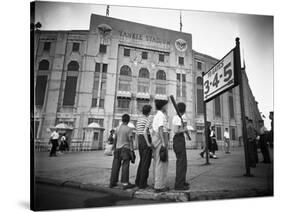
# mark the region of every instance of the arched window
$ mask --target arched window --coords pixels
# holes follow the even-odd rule
[[[120,75],[127,76],[131,76],[132,75],[131,68],[129,66],[125,65],[121,67],[120,71]]]
[[[77,61],[72,61],[68,63],[67,70],[70,71],[78,71],[79,69],[79,65]]]
[[[158,70],[156,75],[156,79],[159,80],[166,80],[166,75],[164,71],[162,70]]]
[[[203,85],[203,81],[202,77],[198,77],[197,80],[197,86],[202,86]]]
[[[41,62],[40,60],[39,66],[39,70],[49,70],[49,61],[47,60],[42,60]]]
[[[139,78],[149,78],[149,73],[148,69],[144,68],[141,68],[139,72]]]

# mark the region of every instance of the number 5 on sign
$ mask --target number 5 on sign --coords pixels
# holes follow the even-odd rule
[[[235,82],[234,77],[234,50],[232,50],[221,60],[208,71],[203,77],[204,101],[208,101],[214,98],[218,95],[230,88],[234,86]]]

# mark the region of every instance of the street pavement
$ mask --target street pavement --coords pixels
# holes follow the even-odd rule
[[[245,197],[264,196],[273,196],[273,164],[267,164],[259,163],[256,168],[252,168],[251,172],[255,177],[245,177],[245,167],[243,147],[236,147],[232,149],[231,154],[226,154],[221,151],[216,152],[219,159],[210,159],[210,165],[205,165],[205,160],[199,156],[200,150],[187,150],[188,165],[187,174],[187,179],[190,184],[190,190],[185,192],[179,192],[172,190],[164,194],[155,194],[152,189],[144,190],[137,190],[133,189],[128,191],[131,196],[144,199],[183,201],[235,198]],[[90,152],[74,152],[62,154],[57,157],[48,157],[48,152],[38,152],[35,156],[35,174],[37,179],[46,180],[55,184],[65,185],[67,184],[73,187],[81,188],[91,186],[99,188],[103,188],[112,193],[123,193],[118,189],[108,189],[113,156],[104,156],[103,151],[92,151]],[[169,155],[168,186],[172,189],[174,188],[176,158],[174,152],[170,149]],[[139,162],[138,152],[136,151],[137,158],[136,163],[130,165],[130,180],[133,184],[136,176],[137,166]],[[152,185],[152,167],[151,165],[148,183]],[[262,162],[262,157],[259,152],[259,158]]]

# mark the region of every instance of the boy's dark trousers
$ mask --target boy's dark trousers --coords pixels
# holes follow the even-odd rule
[[[110,182],[111,185],[116,185],[118,181],[120,168],[122,165],[121,183],[129,183],[129,168],[131,156],[130,151],[132,150],[122,147],[124,148],[116,149],[114,152],[114,159],[113,159],[111,175]]]
[[[50,156],[56,155],[56,151],[58,144],[58,139],[53,139],[52,141],[51,139],[52,148],[51,146]]]
[[[140,160],[138,168],[137,173],[135,184],[140,188],[144,188],[147,187],[147,181],[149,174],[149,170],[151,163],[152,153],[152,149],[148,146],[147,145],[146,141],[143,135],[138,135],[139,150]],[[150,140],[150,136],[148,134],[148,136]]]
[[[249,161],[249,165],[252,167],[256,167],[256,161],[255,146],[255,141],[251,139],[247,139],[249,150],[248,148]]]
[[[182,188],[186,182],[187,163],[186,149],[185,144],[185,138],[183,133],[179,134],[176,134],[173,139],[173,148],[176,155],[176,171],[175,188]]]
[[[270,157],[268,147],[266,141],[266,135],[261,135],[260,138],[260,146],[264,161],[262,162],[269,163],[270,163]]]

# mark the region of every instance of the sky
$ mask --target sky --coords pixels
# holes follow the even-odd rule
[[[235,38],[240,37],[241,58],[245,60],[247,74],[252,92],[259,104],[260,111],[266,116],[265,124],[270,130],[270,122],[268,118],[269,111],[273,111],[273,78],[274,74],[273,67],[273,17],[232,13],[222,13],[210,12],[181,10],[183,27],[181,31],[192,34],[193,49],[200,52],[214,57],[220,59],[235,46]],[[35,22],[40,21],[42,25],[41,30],[89,30],[90,16],[93,13],[101,15],[105,15],[106,11],[106,5],[50,2],[36,2]],[[179,31],[180,25],[180,10],[171,9],[171,10],[166,9],[114,6],[110,6],[110,17],[126,20]]]

